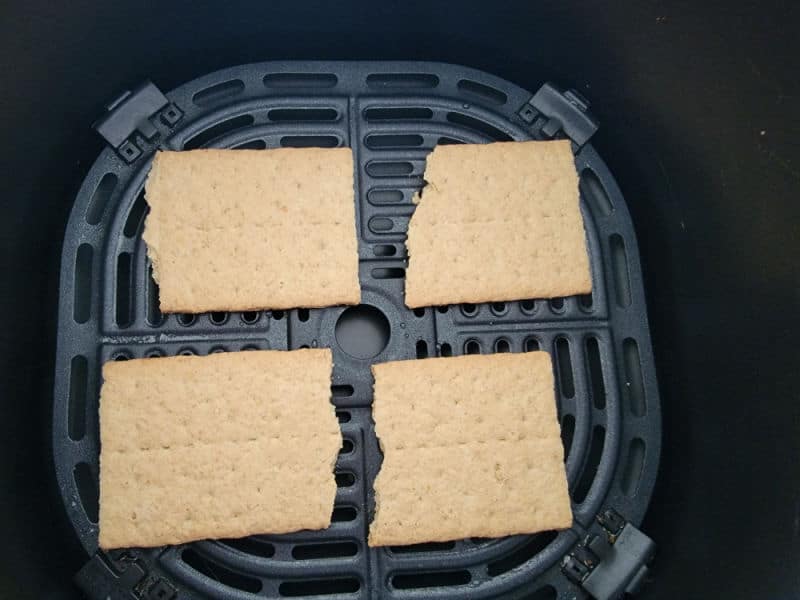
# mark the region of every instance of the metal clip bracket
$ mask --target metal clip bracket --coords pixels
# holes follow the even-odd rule
[[[538,127],[543,136],[552,139],[562,132],[573,142],[578,149],[588,142],[597,130],[599,125],[589,112],[589,102],[576,91],[572,90],[561,91],[550,83],[545,83],[523,107],[518,111],[518,115],[527,123]]]
[[[183,117],[183,112],[164,95],[153,83],[148,81],[131,91],[126,91],[107,106],[107,112],[92,126],[117,152],[129,165],[141,156],[147,143],[154,141],[160,132],[153,122],[157,116],[163,125],[171,128]]]
[[[611,600],[619,598],[625,593],[634,594],[640,589],[648,573],[647,564],[651,561],[655,551],[655,543],[611,508],[598,515],[597,520],[603,530],[603,535],[588,534],[561,562],[562,572],[572,581],[580,585],[596,600]]]
[[[105,553],[97,552],[74,577],[77,585],[90,599],[117,600],[136,598],[142,600],[174,600],[178,593],[177,588],[164,578],[155,573],[149,572],[146,563],[134,551],[124,550],[118,550]]]

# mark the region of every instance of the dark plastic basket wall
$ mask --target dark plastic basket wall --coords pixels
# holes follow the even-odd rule
[[[533,92],[548,80],[586,96],[601,127],[591,140],[622,188],[638,239],[664,417],[660,470],[652,502],[640,527],[659,544],[643,598],[791,598],[800,595],[795,565],[800,549],[797,520],[800,474],[787,466],[800,452],[800,406],[793,391],[800,387],[795,349],[800,208],[797,202],[800,127],[793,100],[800,95],[797,27],[800,7],[790,3],[622,2],[413,3],[234,2],[224,6],[178,2],[149,6],[136,2],[99,3],[81,0],[65,5],[36,0],[3,7],[0,53],[4,81],[0,119],[6,142],[1,146],[3,214],[0,224],[2,268],[2,418],[0,422],[0,596],[20,598],[80,598],[72,579],[90,560],[63,507],[54,469],[52,418],[60,258],[67,221],[79,187],[106,143],[90,129],[108,101],[148,78],[166,91],[230,65],[289,59],[432,60],[473,66]],[[273,342],[301,316],[294,313],[249,324],[234,314],[221,326],[206,317],[191,325],[168,324],[178,331],[260,331],[269,324]],[[120,247],[93,246],[93,263],[131,250],[131,273],[138,273],[133,241],[117,230]],[[296,551],[276,543],[274,560],[317,562],[314,548]],[[432,321],[494,318],[491,307],[470,318],[458,308]],[[305,594],[310,590],[294,577],[283,593]],[[202,551],[187,566],[203,575]],[[495,350],[495,338],[480,339],[482,351]],[[338,512],[339,523],[352,523],[352,510]],[[461,352],[468,340],[461,336],[450,348]],[[78,479],[92,481],[89,467],[79,469]],[[141,306],[134,301],[130,314],[141,320]],[[350,461],[365,452],[354,443]],[[105,321],[117,328],[115,312]],[[447,584],[465,580],[458,572]]]

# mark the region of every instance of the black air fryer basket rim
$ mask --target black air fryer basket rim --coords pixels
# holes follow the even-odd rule
[[[547,85],[535,95],[495,76],[455,65],[417,62],[270,62],[230,68],[201,77],[162,96],[155,86],[141,86],[115,105],[99,128],[110,142],[89,172],[77,196],[65,237],[62,261],[53,438],[57,476],[67,512],[80,541],[92,558],[77,578],[83,590],[164,588],[188,597],[205,593],[235,598],[245,592],[291,596],[327,588],[351,596],[423,597],[434,592],[452,597],[484,597],[542,589],[549,593],[584,595],[582,588],[564,574],[561,562],[588,535],[606,535],[595,516],[613,508],[633,526],[641,523],[655,481],[660,447],[659,404],[636,239],[620,189],[589,142],[596,125],[582,96]],[[255,538],[249,544],[206,541],[175,548],[96,554],[97,404],[100,364],[111,359],[257,348],[291,349],[316,345],[334,348],[333,400],[352,450],[339,458],[337,508],[341,519],[327,531]],[[284,145],[348,145],[354,148],[362,302],[384,315],[390,326],[378,354],[359,359],[341,350],[334,331],[345,308],[186,317],[160,315],[141,236],[145,206],[141,190],[152,154],[158,147],[177,150],[208,146],[264,148]],[[556,365],[559,414],[570,439],[567,465],[576,516],[575,527],[557,535],[521,536],[495,541],[467,540],[418,548],[416,552],[366,548],[365,533],[373,503],[371,482],[381,462],[369,413],[371,394],[370,362],[503,349],[514,351],[549,349]],[[411,211],[410,195],[421,186],[425,154],[438,143],[567,137],[573,139],[594,279],[592,297],[407,310],[403,304],[404,234]],[[131,584],[127,569],[140,569],[144,574]]]

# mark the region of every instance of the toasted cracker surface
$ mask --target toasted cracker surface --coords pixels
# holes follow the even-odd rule
[[[425,177],[428,184],[416,199],[418,204],[410,222],[407,241],[409,260],[405,284],[406,306],[417,307],[462,302],[482,302],[557,297],[591,292],[591,278],[584,226],[579,204],[578,178],[569,141],[536,142],[532,141],[482,144],[437,146],[427,158]]]
[[[354,200],[352,151],[348,148],[285,148],[266,150],[202,150],[157,153],[147,180],[145,198],[150,207],[143,235],[159,289],[161,312],[203,312],[217,310],[253,310],[357,304],[360,298]]]
[[[569,527],[573,523],[564,464],[564,454],[557,418],[551,360],[546,352],[519,354],[474,355],[393,362],[374,365],[375,387],[373,413],[378,437],[385,456],[375,483],[376,508],[369,535],[369,546],[398,545],[476,537],[492,537]]]
[[[221,538],[325,528],[330,524],[336,490],[333,469],[342,440],[330,394],[332,355],[326,350],[254,351],[109,362],[104,365],[100,405],[100,430],[101,434],[99,540],[101,548],[158,546],[208,538]]]

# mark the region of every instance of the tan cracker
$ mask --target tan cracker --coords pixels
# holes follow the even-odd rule
[[[584,226],[579,205],[578,179],[569,140],[437,146],[428,157],[425,178],[428,184],[415,200],[418,204],[409,226],[407,244],[409,263],[406,276],[405,301],[407,306],[414,307],[462,302],[482,302],[557,297],[591,292],[591,278]]]
[[[146,183],[146,200],[150,207],[144,234],[159,290],[161,312],[203,312],[217,310],[251,310],[357,304],[360,298],[354,204],[352,151],[348,148],[285,148],[270,150],[203,150],[157,153]]]
[[[100,405],[100,430],[101,434],[99,544],[103,548],[173,544],[208,538],[221,538],[325,528],[330,524],[336,490],[333,469],[342,440],[330,394],[332,359],[330,349],[292,351],[255,351],[110,362],[104,365]]]
[[[475,355],[384,363],[373,366],[375,385],[373,412],[378,437],[384,453],[383,463],[375,483],[376,511],[369,532],[369,546],[398,545],[476,537],[492,537],[570,527],[572,520],[562,445],[556,411],[551,360],[546,352],[519,354]]]

